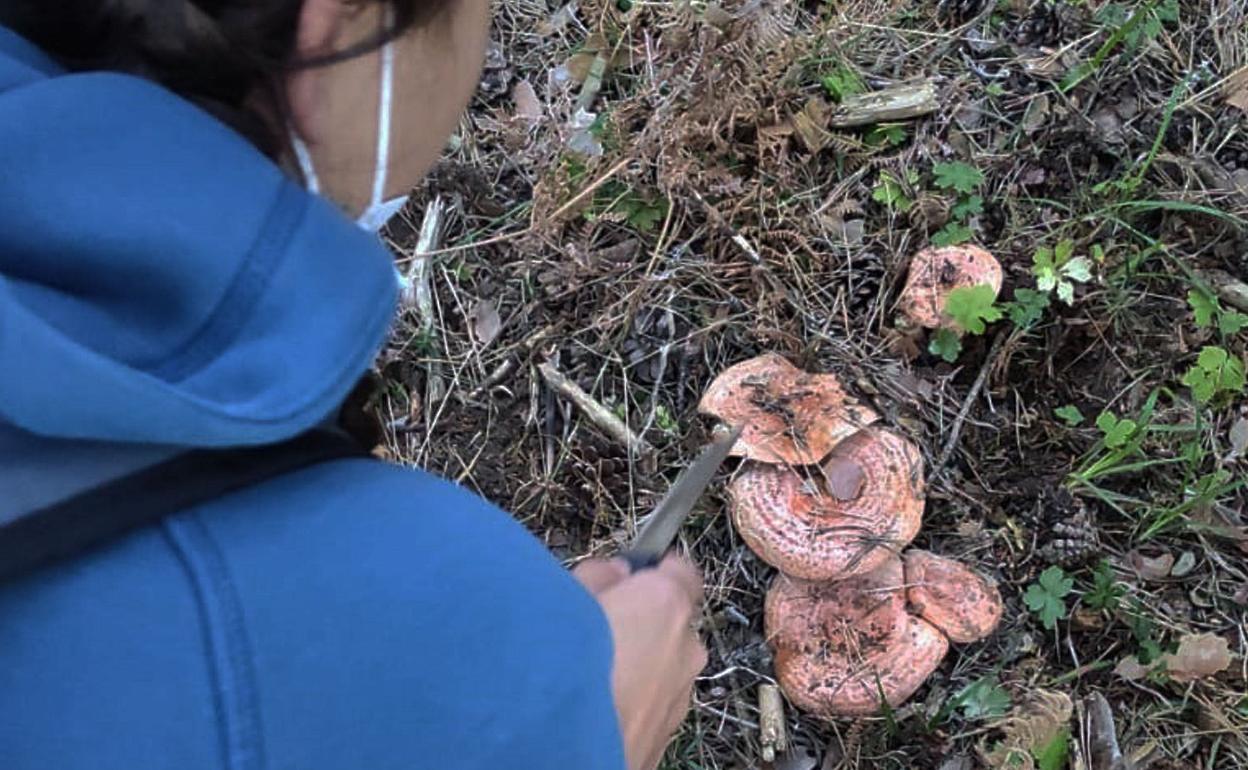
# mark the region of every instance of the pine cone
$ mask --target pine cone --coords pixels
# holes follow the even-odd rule
[[[865,252],[856,256],[853,263],[852,289],[852,295],[849,299],[849,308],[851,316],[865,317],[866,313],[878,298],[885,271],[884,265],[879,255],[871,252]]]
[[[937,15],[942,23],[953,26],[959,25],[969,21],[979,14],[987,2],[992,0],[940,0],[937,9]]]
[[[909,219],[912,225],[928,233],[938,230],[948,222],[951,214],[952,205],[948,199],[938,195],[923,194],[914,204],[910,210]]]
[[[672,376],[674,367],[672,357],[674,351],[670,350],[666,365],[662,360],[661,348],[687,332],[675,314],[662,307],[649,307],[634,318],[630,335],[622,342],[621,353],[629,368],[630,376],[644,384],[652,384],[662,376],[665,380]]]
[[[1045,0],[1034,5],[1027,17],[1020,21],[1013,31],[1012,38],[1017,45],[1029,47],[1050,47],[1058,45],[1078,23],[1078,19],[1073,9],[1068,6],[1056,4],[1049,0]]]
[[[1039,509],[1038,531],[1051,533],[1051,537],[1039,547],[1038,554],[1045,562],[1065,567],[1075,567],[1093,560],[1099,554],[1100,546],[1095,523],[1086,504],[1063,489],[1042,493],[1038,503]]]

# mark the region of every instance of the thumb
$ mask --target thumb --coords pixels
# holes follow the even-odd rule
[[[593,595],[598,595],[626,579],[632,572],[626,562],[620,559],[588,559],[576,565],[572,571],[572,575]]]

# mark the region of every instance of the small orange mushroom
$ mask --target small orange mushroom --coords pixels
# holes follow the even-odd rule
[[[928,248],[917,253],[911,260],[907,282],[898,300],[899,311],[914,325],[931,329],[947,326],[950,321],[943,313],[948,295],[956,288],[990,285],[996,295],[1002,287],[1003,275],[1001,264],[987,251],[971,244],[940,248]]]
[[[985,638],[995,630],[1003,614],[1003,604],[996,586],[961,563],[923,550],[914,549],[906,552],[904,564],[908,600],[913,610],[942,631],[955,643],[968,643]]]
[[[906,613],[901,582],[903,570],[901,560],[894,554],[874,571],[837,582],[809,582],[779,574],[768,593],[765,605],[766,633],[775,650],[775,669],[778,682],[792,703],[801,708],[822,717],[866,715],[878,712],[882,700],[895,707],[908,699],[938,666],[948,650],[948,640],[926,621]]]
[[[820,463],[839,442],[878,419],[874,411],[849,399],[836,375],[804,373],[780,355],[766,354],[734,365],[720,374],[706,391],[699,405],[699,410],[732,425],[744,425],[744,431],[734,447],[733,454],[768,463],[806,465]]]
[[[876,569],[915,537],[921,525],[924,487],[921,456],[913,443],[889,431],[871,428],[857,432],[834,449],[834,462],[853,462],[863,473],[861,488],[853,499],[841,500],[827,490],[824,478],[807,470],[759,463],[748,464],[728,486],[733,522],[744,541],[765,561],[791,576],[808,580],[839,580]]]

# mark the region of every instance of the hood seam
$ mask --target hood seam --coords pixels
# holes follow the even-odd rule
[[[192,511],[166,519],[162,523],[163,534],[183,567],[191,585],[200,619],[217,719],[224,770],[263,770],[266,766],[264,739],[253,659],[240,599],[221,550],[201,520]]]
[[[264,220],[264,224],[228,286],[204,321],[179,349],[158,365],[148,368],[150,374],[173,383],[181,382],[195,373],[234,342],[263,296],[269,280],[306,211],[307,199],[294,185],[284,181]]]

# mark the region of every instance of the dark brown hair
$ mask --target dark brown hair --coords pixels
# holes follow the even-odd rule
[[[200,106],[248,138],[264,152],[275,158],[285,145],[285,136],[272,118],[286,113],[278,85],[280,75],[293,67],[321,65],[366,52],[435,15],[452,0],[355,0],[390,5],[393,24],[375,37],[332,57],[302,62],[294,60],[296,31],[303,0],[38,0],[4,0],[0,5],[0,23],[26,38],[72,71],[105,70],[123,72],[153,80]]]

